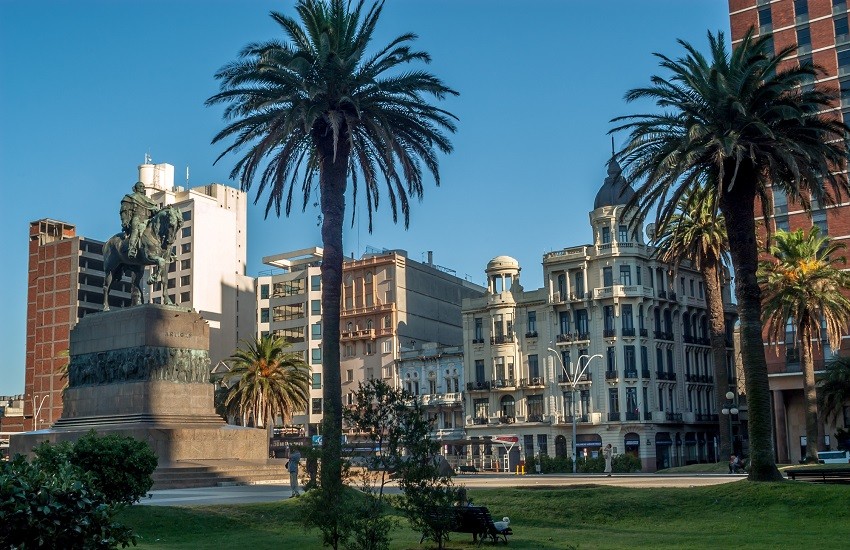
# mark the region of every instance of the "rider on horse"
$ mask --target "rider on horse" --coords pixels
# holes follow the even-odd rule
[[[121,202],[120,215],[122,226],[122,230],[129,239],[129,248],[128,255],[130,258],[137,256],[140,237],[145,228],[148,221],[155,213],[158,209],[158,205],[145,195],[145,185],[140,181],[133,186],[133,193],[126,194]]]

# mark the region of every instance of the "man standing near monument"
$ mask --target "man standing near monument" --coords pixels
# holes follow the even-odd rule
[[[134,185],[132,193],[125,195],[121,202],[120,212],[120,216],[122,224],[122,230],[129,239],[129,245],[128,256],[132,258],[137,255],[140,236],[144,230],[149,219],[153,216],[157,209],[157,204],[145,195],[145,185],[140,181]]]
[[[290,487],[292,492],[291,497],[299,497],[298,484],[298,468],[301,457],[300,452],[296,449],[291,454],[287,463],[288,470],[290,475]]]

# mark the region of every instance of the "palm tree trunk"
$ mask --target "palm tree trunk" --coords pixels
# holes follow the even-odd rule
[[[745,164],[738,170],[736,183],[732,191],[728,191],[730,177],[736,172],[733,163],[729,161],[723,181],[724,191],[721,195],[720,207],[727,224],[727,232],[735,273],[735,287],[739,313],[741,353],[746,380],[745,385],[748,408],[750,455],[749,479],[753,481],[777,481],[783,478],[776,467],[772,436],[771,399],[762,333],[761,308],[761,292],[756,276],[758,264],[758,249],[754,216],[755,194],[755,185],[758,175],[751,165]]]
[[[347,133],[341,133],[336,151],[334,151],[331,136],[324,134],[315,139],[320,160],[320,202],[323,219],[321,231],[323,246],[323,257],[321,269],[322,342],[323,400],[321,487],[330,495],[340,495],[342,491],[342,472],[341,449],[342,427],[342,405],[340,359],[340,332],[341,290],[344,255],[342,237],[345,207],[345,196],[350,148]]]
[[[820,439],[818,431],[818,412],[812,346],[812,329],[810,317],[798,321],[798,333],[800,344],[800,357],[803,379],[806,434],[807,438],[806,455],[807,460],[817,463],[817,453],[819,449]]]
[[[725,321],[719,263],[715,257],[703,260],[701,272],[705,285],[708,310],[711,349],[714,366],[714,378],[715,410],[719,413],[725,400],[725,395],[728,390],[729,382],[727,365]],[[723,459],[727,459],[732,453],[732,435],[730,429],[730,423],[719,414],[718,430],[720,441],[719,456]]]

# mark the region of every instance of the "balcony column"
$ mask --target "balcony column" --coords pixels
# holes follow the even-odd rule
[[[773,390],[773,405],[774,417],[775,437],[776,459],[778,463],[789,463],[790,461],[788,450],[788,442],[787,429],[786,410],[784,400],[784,394],[782,390]]]

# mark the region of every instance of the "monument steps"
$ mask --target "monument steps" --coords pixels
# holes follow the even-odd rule
[[[265,461],[225,460],[195,461],[166,464],[157,468],[153,475],[154,484],[152,490],[168,489],[210,487],[222,485],[231,485],[267,483],[275,482],[288,483],[289,475],[286,466],[286,460],[278,459],[272,459]]]

